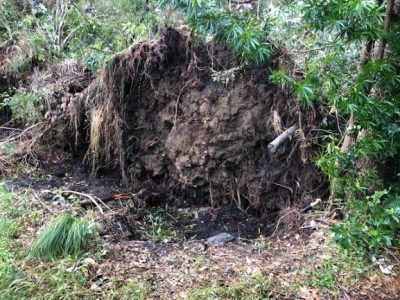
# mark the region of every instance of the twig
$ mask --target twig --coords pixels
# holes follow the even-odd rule
[[[293,213],[293,211],[289,211],[289,212],[281,216],[278,220],[274,231],[270,236],[271,237],[273,237],[277,231],[279,227],[281,220],[288,215],[292,213]]]
[[[288,190],[293,194],[294,193],[292,188],[289,187],[278,183],[272,182],[270,182],[270,183],[280,187],[284,188]]]
[[[99,204],[95,199],[94,197],[88,194],[86,194],[74,191],[64,191],[61,193],[68,193],[77,195],[88,198],[88,199],[94,203],[94,204],[98,209],[103,216],[104,214],[104,212],[102,208]],[[99,200],[101,201],[102,200],[98,199]]]
[[[21,129],[9,127],[4,126],[0,126],[0,129],[6,130],[15,131],[23,132],[23,130]]]
[[[37,193],[33,190],[32,191],[36,199],[44,208],[48,210],[51,214],[56,215],[56,213],[47,206],[45,202],[41,200]]]
[[[11,138],[8,138],[3,141],[0,143],[0,147],[11,142],[20,138],[25,134],[34,128],[38,126],[43,124],[45,122],[39,122],[25,129],[19,134],[18,135]]]
[[[136,197],[136,194],[127,194],[123,193],[121,194],[117,194],[110,197],[101,199],[99,197],[98,201],[109,209],[111,210],[111,208],[106,205],[106,202],[116,201],[127,200],[132,200],[132,198]],[[92,204],[92,202],[90,201],[81,201],[80,204],[82,206],[88,206]]]

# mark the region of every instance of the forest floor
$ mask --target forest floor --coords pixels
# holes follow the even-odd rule
[[[288,229],[280,221],[273,223],[251,217],[233,207],[199,207],[177,208],[165,206],[161,207],[138,207],[128,199],[109,202],[100,209],[94,205],[84,209],[78,203],[89,195],[100,198],[127,192],[118,185],[118,180],[109,176],[91,178],[80,163],[63,152],[53,152],[48,154],[48,160],[41,168],[24,166],[24,172],[15,172],[6,181],[7,190],[12,192],[15,203],[8,207],[2,206],[2,211],[20,209],[15,220],[19,228],[10,245],[11,262],[4,259],[0,262],[0,268],[16,268],[20,276],[4,290],[3,299],[22,299],[18,293],[32,299],[313,299],[399,299],[400,285],[400,274],[383,275],[377,266],[356,255],[340,252],[331,240],[330,226],[335,222],[323,211],[314,211],[305,215],[304,221],[300,227]],[[53,217],[67,211],[96,220],[99,236],[95,248],[79,260],[65,259],[53,262],[40,262],[24,254],[42,226]],[[219,233],[230,233],[235,240],[219,244],[210,243],[207,239]],[[75,195],[67,191],[79,192],[83,195]]]

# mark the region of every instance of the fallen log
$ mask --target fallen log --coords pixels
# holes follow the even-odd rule
[[[297,125],[293,125],[286,130],[271,142],[269,143],[268,148],[271,153],[275,153],[277,150],[279,148],[288,140],[292,138],[295,132],[298,128]]]

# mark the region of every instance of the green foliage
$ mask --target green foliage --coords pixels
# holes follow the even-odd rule
[[[300,81],[295,84],[295,87],[293,92],[296,97],[303,103],[308,106],[312,106],[315,96],[312,87],[305,81]]]
[[[42,94],[27,92],[23,89],[18,89],[15,94],[11,96],[7,93],[2,94],[3,101],[0,105],[0,108],[7,106],[11,109],[12,113],[12,119],[16,124],[31,125],[36,122],[39,118],[40,114],[38,107],[39,102],[42,98]]]
[[[15,202],[12,194],[7,192],[4,184],[0,184],[0,289],[2,293],[2,299],[22,299],[27,296],[24,290],[14,287],[13,284],[17,282],[21,284],[21,286],[26,283],[26,278],[22,272],[14,265],[15,255],[11,250],[14,245],[14,239],[18,237],[19,227],[15,220],[19,215],[19,209],[15,207]]]
[[[176,238],[177,234],[174,230],[171,229],[166,218],[166,213],[164,209],[159,208],[154,212],[152,212],[145,216],[144,222],[146,229],[146,234],[150,239],[158,241],[170,241],[175,238]]]
[[[34,242],[31,251],[32,255],[47,260],[53,260],[62,257],[70,256],[77,257],[89,250],[94,240],[95,234],[94,224],[90,223],[83,219],[78,219],[68,214],[63,214],[56,218],[44,228],[41,231],[38,237]]]
[[[398,247],[400,246],[400,196],[390,195],[386,189],[382,191],[378,191],[364,201],[356,200],[349,201],[346,211],[346,215],[344,223],[339,225],[334,226],[333,230],[335,234],[334,239],[345,248],[353,250],[362,249],[369,251],[379,251],[380,249]]]
[[[95,13],[85,13],[84,5],[73,5],[70,9],[65,17],[65,24],[63,36],[64,41],[62,47],[62,56],[67,57],[72,57],[87,64],[90,69],[94,71],[100,68],[107,59],[117,52],[123,51],[135,41],[147,38],[154,38],[155,33],[154,30],[161,22],[159,15],[155,11],[155,1],[112,0],[110,1],[95,1],[91,8]]]
[[[2,43],[12,38],[18,22],[22,15],[22,7],[16,3],[18,2],[14,0],[5,0],[0,3],[0,47]]]
[[[0,221],[0,289],[2,292],[2,299],[21,299],[27,296],[24,291],[14,287],[13,286],[14,283],[18,282],[23,284],[26,279],[23,273],[18,270],[18,269],[14,264],[15,255],[10,250],[12,242],[16,235],[18,226],[13,220],[9,219],[5,219],[1,218]]]
[[[285,71],[279,69],[273,71],[269,77],[272,83],[278,86],[283,89],[287,88],[291,89],[294,95],[298,98],[300,102],[307,106],[312,106],[315,98],[315,93],[314,95],[313,87],[305,80],[299,81],[295,81],[291,76],[287,75]]]
[[[261,272],[257,272],[252,276],[239,281],[230,282],[214,283],[211,285],[206,287],[200,288],[192,292],[188,295],[187,299],[192,300],[212,300],[233,299],[237,300],[241,299],[258,300],[264,300],[269,299],[269,295],[270,289],[269,280],[262,275]]]
[[[337,255],[325,259],[318,265],[313,268],[309,268],[305,270],[307,286],[311,288],[317,288],[326,292],[332,295],[337,295],[339,291],[339,287],[349,286],[353,283],[349,280],[357,281],[360,277],[368,268],[367,263],[363,256],[358,253],[348,254],[350,253],[338,253]]]
[[[282,89],[289,88],[287,87],[292,87],[294,83],[294,79],[288,75],[287,74],[284,70],[278,69],[279,70],[274,70],[272,71],[270,77],[269,75],[269,80],[274,84],[278,86]]]
[[[86,63],[91,70],[96,71],[113,53],[125,50],[132,42],[145,38],[154,38],[155,28],[161,24],[161,20],[155,9],[155,1],[137,1],[125,0],[93,1],[92,7],[87,7],[81,2],[66,1],[62,12],[56,5],[38,14],[23,11],[23,7],[10,0],[5,0],[3,5],[5,9],[0,10],[0,37],[4,36],[4,41],[14,38],[25,40],[36,60],[44,65],[50,65],[64,58],[74,58],[81,62]]]
[[[329,133],[319,138],[324,149],[315,162],[330,179],[332,197],[336,204],[340,204],[346,217],[343,224],[334,228],[336,240],[346,249],[374,251],[395,246],[398,235],[396,230],[398,226],[396,209],[390,211],[386,208],[389,203],[397,203],[398,176],[399,170],[397,166],[400,148],[400,130],[398,122],[400,110],[399,68],[400,54],[397,50],[400,39],[399,26],[395,23],[388,34],[383,32],[383,18],[385,9],[378,1],[366,0],[327,1],[313,0],[306,0],[301,8],[303,22],[307,23],[307,30],[312,30],[315,44],[319,45],[318,50],[312,51],[306,56],[304,81],[312,87],[314,97],[323,105],[327,117],[324,121]],[[360,58],[361,48],[364,43],[387,37],[392,53],[382,60],[374,58],[361,64]],[[340,144],[343,140],[344,133],[348,134],[354,141],[346,151],[342,151]],[[353,128],[347,128],[350,115],[355,121]],[[308,97],[302,93],[307,103]]]
[[[348,41],[367,41],[378,38],[382,31],[382,22],[384,14],[384,9],[374,0],[304,0],[304,16],[303,20],[309,24],[313,29],[332,32],[338,38]]]
[[[250,13],[244,13],[234,12],[228,9],[228,3],[223,1],[215,1],[193,0],[188,1],[180,0],[160,0],[161,7],[169,6],[180,10],[188,16],[187,22],[192,29],[199,34],[206,37],[211,36],[230,45],[233,50],[239,55],[244,62],[253,62],[259,65],[266,63],[272,56],[272,47],[268,40],[268,18],[257,18]]]

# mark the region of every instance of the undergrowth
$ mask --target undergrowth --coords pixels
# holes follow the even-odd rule
[[[238,281],[226,282],[215,282],[208,286],[201,287],[189,293],[187,300],[220,300],[227,299],[238,300],[242,299],[255,300],[265,300],[269,299],[270,288],[269,280],[259,272],[255,272],[253,275]]]
[[[17,288],[12,284],[19,282],[23,283],[25,278],[24,274],[16,267],[14,263],[17,256],[11,249],[15,247],[14,243],[19,233],[19,226],[16,220],[20,214],[20,209],[13,207],[14,200],[11,194],[6,191],[4,184],[0,184],[0,290],[2,299],[22,299],[26,297],[26,292],[22,289]]]
[[[400,247],[400,200],[399,196],[391,194],[386,190],[375,192],[372,196],[368,196],[365,201],[353,200],[348,203],[346,207],[346,216],[343,223],[332,227],[335,234],[334,239],[346,249],[356,251],[365,250],[368,254],[372,254],[378,252],[382,249],[392,248],[396,248]]]
[[[304,269],[305,280],[302,285],[306,284],[309,289],[316,288],[322,292],[334,297],[338,297],[343,289],[355,285],[364,275],[370,266],[362,253],[344,253],[340,250],[336,254],[323,260],[315,266]]]
[[[81,240],[94,232],[87,222],[74,218],[69,215],[62,215],[54,221],[42,233],[41,237],[36,243],[38,254],[53,258],[60,255],[69,254],[67,258],[60,258],[56,261],[41,261],[29,255],[19,241],[20,237],[24,237],[24,232],[28,229],[35,229],[34,222],[28,221],[40,210],[32,212],[9,192],[6,189],[4,184],[0,184],[0,300],[33,299],[39,300],[74,299],[134,299],[141,300],[149,299],[150,294],[153,290],[151,282],[143,279],[133,279],[121,281],[117,283],[111,278],[110,283],[101,293],[101,298],[98,293],[90,289],[90,283],[92,276],[90,267],[72,255],[81,254],[83,249],[88,247],[91,239]],[[61,239],[54,235],[61,234]],[[56,246],[57,241],[62,243]],[[52,228],[55,232],[49,232]],[[62,244],[66,248],[61,249]]]
[[[74,217],[69,214],[63,214],[56,218],[41,231],[37,239],[33,243],[31,251],[32,255],[42,259],[46,259],[53,260],[57,258],[69,256],[78,257],[90,249],[90,247],[95,238],[95,229],[94,224],[83,219],[79,219]]]
[[[145,216],[144,220],[144,224],[146,228],[145,235],[150,239],[164,242],[168,242],[177,238],[177,232],[170,228],[169,229],[170,225],[168,223],[168,218],[172,218],[165,210],[161,208],[157,208],[154,212],[150,212],[149,214]]]

